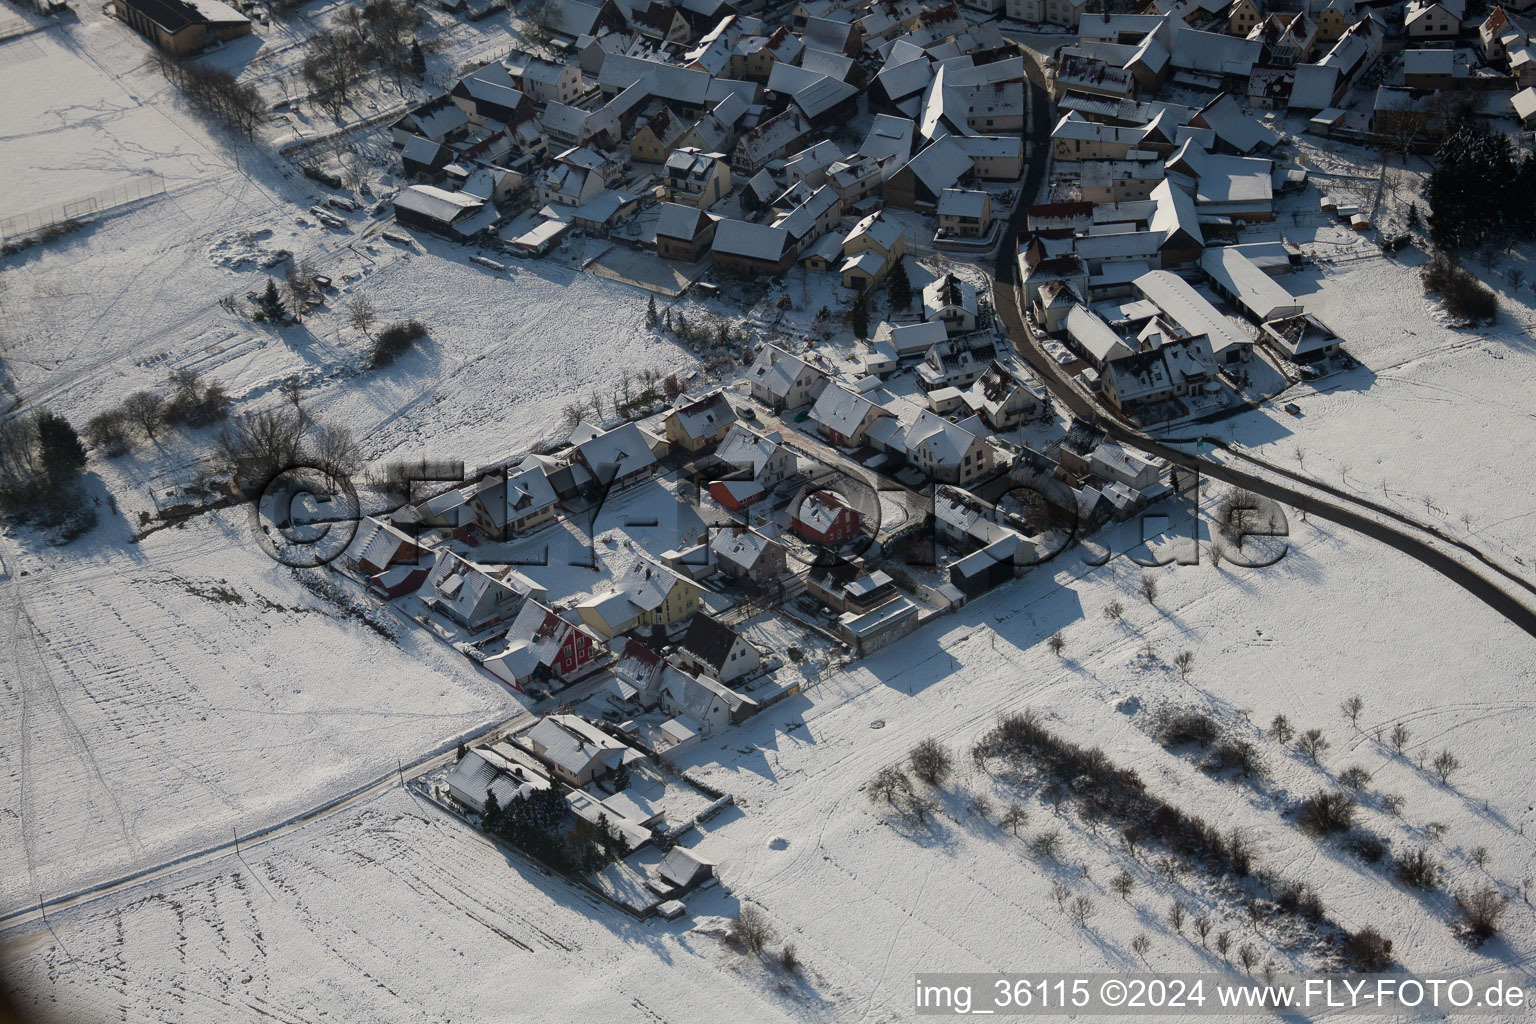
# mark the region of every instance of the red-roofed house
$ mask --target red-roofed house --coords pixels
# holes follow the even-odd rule
[[[859,533],[862,523],[861,514],[833,492],[822,490],[809,493],[799,504],[792,518],[792,528],[805,539],[829,546],[835,546]]]

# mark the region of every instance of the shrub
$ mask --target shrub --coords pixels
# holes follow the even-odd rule
[[[1419,848],[1394,859],[1393,865],[1395,877],[1403,884],[1412,888],[1431,889],[1437,886],[1440,867],[1424,846]]]
[[[1231,770],[1241,779],[1262,778],[1266,771],[1262,756],[1254,744],[1246,740],[1225,739],[1216,743],[1206,762],[1206,769],[1215,772]]]
[[[793,943],[786,943],[781,950],[779,956],[779,966],[787,973],[798,973],[800,966],[796,949]]]
[[[1469,934],[1479,942],[1484,941],[1497,932],[1499,920],[1507,906],[1508,899],[1491,886],[1486,886],[1470,892],[1457,894],[1456,900],[1463,916],[1463,922]]]
[[[1166,747],[1176,747],[1194,743],[1206,748],[1219,738],[1219,726],[1209,715],[1198,711],[1185,711],[1165,715],[1158,724],[1157,737],[1160,743]]]
[[[1331,793],[1321,790],[1300,802],[1297,811],[1297,823],[1304,831],[1317,837],[1323,837],[1333,833],[1347,831],[1353,824],[1355,808],[1354,802],[1346,795],[1340,792]]]
[[[1361,830],[1352,833],[1346,843],[1347,848],[1365,863],[1378,863],[1384,858],[1387,852],[1387,844],[1381,837],[1372,832]]]
[[[921,741],[910,751],[909,758],[913,774],[921,781],[931,786],[941,785],[948,777],[952,769],[952,756],[936,739],[929,738]]]
[[[1437,253],[1423,269],[1421,276],[1425,293],[1438,293],[1445,309],[1452,317],[1464,322],[1496,319],[1498,306],[1495,294],[1466,269],[1457,265],[1442,253]]]
[[[1378,973],[1387,970],[1392,964],[1392,943],[1373,927],[1367,926],[1359,931],[1345,935],[1342,946],[1343,960],[1355,971]]]
[[[423,323],[414,319],[393,323],[381,330],[375,342],[371,358],[373,367],[388,366],[407,351],[413,344],[427,337],[428,331]]]
[[[85,425],[85,438],[91,446],[100,450],[109,457],[114,458],[125,455],[131,446],[128,420],[120,409],[112,409],[93,416]]]

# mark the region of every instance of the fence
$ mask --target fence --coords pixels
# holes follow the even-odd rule
[[[140,175],[128,183],[90,195],[0,219],[0,239],[12,239],[34,234],[56,224],[80,219],[105,212],[144,199],[163,194],[166,190],[163,176],[151,172]]]

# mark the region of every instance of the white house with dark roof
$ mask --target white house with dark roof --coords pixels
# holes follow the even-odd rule
[[[694,616],[678,646],[673,658],[677,663],[689,671],[727,683],[757,670],[761,663],[761,656],[757,649],[737,632],[706,613],[702,612]]]
[[[808,418],[828,440],[837,445],[859,444],[870,425],[876,420],[891,414],[862,395],[838,385],[825,387],[815,402]]]
[[[511,567],[492,568],[478,565],[448,550],[441,550],[422,590],[423,605],[470,631],[478,631],[514,616],[526,600],[547,600],[547,591],[536,582]]]

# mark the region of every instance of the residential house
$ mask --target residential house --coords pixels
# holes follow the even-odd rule
[[[655,237],[658,255],[662,258],[692,263],[702,259],[710,250],[716,230],[717,219],[697,207],[674,203],[660,204]]]
[[[891,416],[889,412],[874,403],[864,396],[838,385],[831,385],[821,391],[812,408],[808,418],[831,443],[841,446],[856,445],[862,441],[867,430],[878,419]]]
[[[1466,7],[1465,0],[1409,0],[1404,9],[1404,26],[1410,40],[1454,39],[1459,36]]]
[[[951,188],[944,190],[937,205],[939,228],[938,238],[983,238],[990,232],[993,220],[990,195],[986,192]]]
[[[683,401],[667,414],[664,423],[667,440],[676,448],[695,453],[702,451],[720,442],[736,423],[736,412],[727,400],[723,390],[717,389],[697,399]]]
[[[451,192],[435,186],[417,184],[401,189],[393,199],[395,218],[400,224],[456,238],[467,238],[495,224],[496,210],[476,196],[461,192]]]
[[[581,70],[575,65],[553,62],[526,53],[514,53],[503,61],[513,85],[541,106],[555,103],[570,105],[583,93]]]
[[[842,261],[840,268],[843,286],[860,292],[875,288],[882,282],[896,262],[902,258],[906,250],[904,232],[895,221],[876,212],[861,219],[844,238],[841,245]]]
[[[468,630],[476,632],[514,616],[528,598],[540,601],[547,599],[547,591],[535,582],[510,567],[495,568],[479,566],[448,550],[441,550],[427,578],[422,599],[427,607]]]
[[[675,203],[690,205],[702,209],[707,209],[731,190],[730,168],[721,153],[704,153],[689,146],[673,151],[665,160],[665,182],[669,200]]]
[[[674,658],[685,670],[727,683],[756,671],[760,667],[761,658],[757,649],[738,633],[707,613],[701,612],[694,616],[677,648]]]
[[[996,347],[990,335],[974,333],[968,336],[948,338],[933,345],[925,354],[923,363],[918,367],[918,386],[932,398],[933,393],[941,389],[963,387],[977,380],[996,356]],[[961,397],[958,393],[953,397],[957,406],[961,402]]]
[[[627,761],[637,759],[640,755],[626,744],[577,716],[568,714],[546,715],[526,732],[515,737],[552,769],[554,776],[570,786],[581,787],[615,770]]]
[[[627,575],[616,581],[613,589],[582,602],[574,609],[584,623],[603,640],[639,629],[665,632],[689,619],[701,607],[701,592],[696,583],[671,570],[642,558],[631,569]]]
[[[482,666],[498,678],[520,690],[535,681],[553,680],[567,683],[584,674],[601,654],[601,644],[586,629],[563,618],[550,608],[536,601],[530,600],[523,604],[507,633],[504,650],[486,659]]]
[[[838,494],[828,490],[809,490],[797,503],[791,519],[791,528],[804,539],[829,547],[835,547],[859,534],[863,524],[863,516]]]
[[[683,140],[692,126],[675,115],[669,107],[662,106],[656,113],[646,120],[632,136],[629,143],[631,155],[636,162],[649,163],[664,163],[676,148],[683,144]]]
[[[747,374],[752,390],[753,398],[775,410],[794,409],[814,401],[821,393],[827,382],[826,375],[799,357],[791,354],[775,345],[768,343],[763,345]]]
[[[1302,313],[1263,324],[1260,333],[1260,340],[1280,357],[1293,362],[1305,364],[1328,359],[1339,353],[1342,341],[1330,328],[1313,314]]]
[[[715,452],[715,457],[740,472],[744,472],[754,482],[769,490],[797,472],[797,458],[793,450],[784,444],[777,432],[770,436],[761,434],[740,422],[733,422]]]
[[[542,204],[556,204],[578,207],[597,197],[607,189],[606,175],[607,161],[588,147],[572,147],[559,154],[538,180],[536,191],[538,201]]]
[[[966,405],[994,431],[1010,430],[1025,422],[1043,417],[1048,410],[1042,386],[1032,375],[1017,373],[1005,367],[994,359],[966,393],[964,399]]]
[[[1255,0],[1232,0],[1226,11],[1227,24],[1226,30],[1229,35],[1239,36],[1246,39],[1259,24],[1262,18],[1262,12]]]
[[[510,76],[502,65],[493,63],[460,80],[449,93],[457,105],[468,115],[470,123],[480,126],[492,121],[504,125],[515,123],[529,111],[530,105],[528,98],[513,84]]]
[[[734,691],[717,679],[692,675],[677,665],[666,661],[638,641],[629,639],[620,653],[615,670],[614,688],[619,699],[648,710],[658,708],[674,718],[660,729],[676,746],[697,736],[709,736],[732,724],[740,722],[757,710],[756,701]]]
[[[605,488],[620,489],[650,478],[657,471],[658,465],[651,440],[639,426],[631,422],[592,437],[575,446],[568,458],[572,466],[578,466],[585,471],[585,480]]]
[[[976,330],[978,325],[979,303],[976,287],[949,271],[923,288],[924,316],[926,320],[942,322],[950,335],[966,333]]]
[[[469,749],[448,774],[446,781],[449,794],[454,800],[478,814],[483,812],[487,795],[494,795],[498,806],[503,808],[515,801],[526,799],[535,791],[548,790],[552,785],[544,765],[520,749],[506,742]]]
[[[719,570],[727,575],[760,583],[775,579],[786,571],[787,556],[783,545],[759,532],[743,526],[726,526],[715,531],[710,542],[710,551]]]
[[[936,481],[964,486],[990,475],[998,464],[998,451],[984,438],[925,409],[905,432],[906,452],[911,464]]]
[[[364,518],[355,538],[349,546],[348,562],[358,572],[371,576],[379,574],[397,564],[415,564],[424,550],[414,538],[388,520],[369,516]]]
[[[534,460],[520,468],[502,470],[477,482],[471,490],[466,502],[479,532],[497,540],[505,540],[552,522],[557,517],[559,500],[543,465]]]

